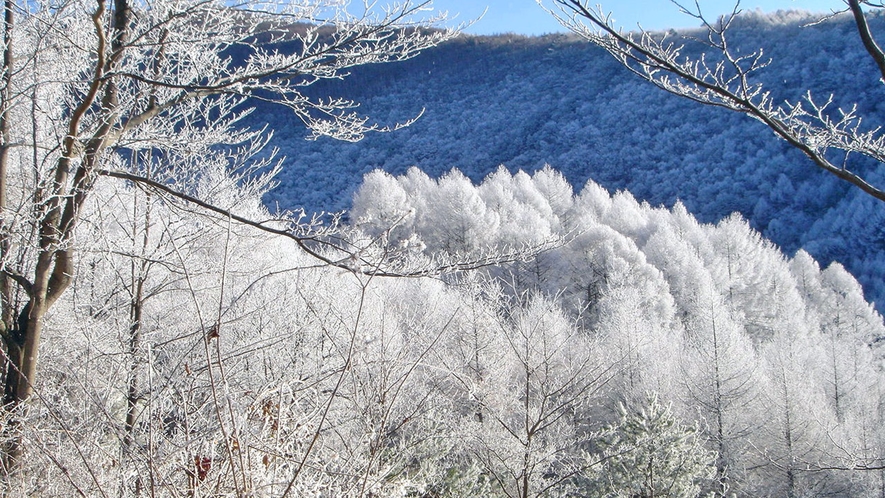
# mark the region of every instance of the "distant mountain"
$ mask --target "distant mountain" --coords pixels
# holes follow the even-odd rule
[[[736,211],[789,254],[803,247],[824,265],[837,259],[856,275],[881,311],[885,305],[885,207],[818,170],[799,153],[774,137],[763,125],[739,115],[705,107],[668,95],[633,76],[598,48],[567,34],[534,38],[504,35],[491,37],[465,36],[404,62],[359,68],[345,80],[309,86],[310,94],[351,98],[363,103],[360,110],[383,124],[407,120],[424,112],[416,124],[391,134],[373,134],[355,145],[322,139],[311,143],[296,117],[278,108],[262,108],[250,118],[255,126],[267,122],[276,132],[273,143],[287,157],[278,188],[264,198],[271,207],[334,211],[346,209],[364,174],[377,168],[399,175],[415,165],[434,177],[456,167],[476,182],[502,164],[511,170],[535,171],[549,163],[577,187],[591,179],[609,190],[627,189],[640,200],[671,207],[678,199],[703,222],[714,222]],[[770,15],[747,13],[732,34],[735,48],[746,52],[762,47],[773,62],[759,76],[776,91],[776,97],[796,102],[809,90],[819,98],[838,91],[837,105],[855,105],[870,125],[885,123],[885,101],[876,70],[859,43],[850,18],[840,17],[812,26],[806,13],[780,12]],[[702,47],[688,39],[693,32],[670,33],[676,43],[686,42],[686,54],[697,55]],[[874,177],[885,177],[885,166],[870,164],[864,167]],[[885,18],[872,18],[874,32],[885,32]]]

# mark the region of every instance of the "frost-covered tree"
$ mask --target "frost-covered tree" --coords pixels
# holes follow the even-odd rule
[[[202,165],[217,159],[230,170],[263,163],[252,160],[265,141],[259,132],[244,130],[239,123],[248,110],[247,98],[259,99],[285,106],[316,135],[356,141],[367,132],[384,129],[352,111],[352,101],[310,98],[302,89],[320,80],[341,77],[351,66],[406,58],[453,35],[451,30],[427,30],[434,20],[421,21],[414,17],[427,5],[402,2],[381,13],[352,13],[335,2],[241,4],[226,2],[143,2],[126,0],[75,2],[5,3],[3,89],[0,98],[0,131],[3,151],[0,155],[0,258],[4,267],[0,277],[0,324],[4,345],[5,406],[13,412],[34,393],[45,317],[72,283],[77,246],[75,235],[86,205],[102,177],[122,178],[179,198],[238,221],[249,223],[234,204],[216,203]],[[257,220],[250,225],[305,240],[312,228],[287,217],[272,227]],[[13,437],[5,452],[12,466],[20,450]]]
[[[450,370],[455,370],[457,382],[477,408],[466,413],[460,430],[467,441],[467,450],[486,472],[503,495],[513,498],[536,497],[565,492],[576,477],[593,465],[578,457],[578,449],[588,430],[582,420],[592,410],[595,396],[607,383],[618,360],[601,358],[591,339],[574,326],[556,305],[539,296],[530,298],[524,306],[504,306],[493,325],[478,344],[484,361],[482,374],[478,375],[471,363],[476,356],[459,354],[448,360]]]
[[[805,375],[823,360],[820,339],[814,332],[796,328],[784,327],[777,331],[772,341],[764,346],[760,354],[762,366],[768,383],[763,390],[764,404],[769,407],[767,420],[762,421],[761,437],[755,440],[756,447],[770,463],[767,470],[770,476],[763,487],[784,496],[795,497],[801,496],[809,490],[823,488],[828,477],[825,473],[814,473],[804,472],[809,462],[820,460],[823,448],[827,444],[824,427],[832,415],[825,403],[823,392],[816,383],[808,382]]]
[[[752,431],[757,421],[753,416],[755,399],[758,394],[756,382],[756,353],[748,337],[741,334],[740,326],[729,317],[725,305],[717,294],[708,294],[710,289],[701,287],[694,299],[694,309],[690,310],[685,325],[686,345],[681,360],[685,374],[685,387],[689,400],[688,405],[697,408],[700,417],[705,420],[705,434],[717,454],[716,467],[716,496],[724,496],[733,482],[740,480],[738,476],[746,465],[749,443],[747,437]]]
[[[598,474],[592,496],[631,498],[635,497],[650,498],[654,497],[695,498],[701,495],[715,475],[716,454],[705,448],[696,427],[684,424],[674,416],[669,406],[661,402],[655,394],[651,394],[640,408],[631,410],[621,405],[619,422],[608,427],[602,440],[598,443],[602,451],[602,467]]]

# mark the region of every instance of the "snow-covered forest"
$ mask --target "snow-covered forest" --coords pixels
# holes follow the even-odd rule
[[[883,450],[881,339],[885,328],[853,277],[837,264],[823,269],[804,251],[789,259],[736,214],[713,225],[699,223],[681,204],[670,210],[639,203],[628,193],[612,194],[592,182],[576,193],[560,174],[550,169],[512,175],[501,169],[476,186],[456,171],[435,180],[414,168],[398,179],[380,171],[369,174],[357,193],[347,237],[370,252],[418,269],[438,264],[443,252],[464,260],[480,260],[490,247],[533,247],[560,240],[538,257],[438,278],[372,277],[320,265],[288,240],[187,211],[124,185],[102,185],[78,240],[84,248],[72,291],[49,317],[36,408],[21,425],[33,456],[19,486],[30,494],[65,495],[78,487],[88,494],[238,493],[247,488],[260,495],[279,496],[291,485],[293,496],[619,496],[610,493],[639,493],[646,480],[679,496],[694,496],[701,490],[749,496],[878,496],[885,487],[882,471],[837,470],[879,466]],[[256,197],[229,183],[207,198],[236,206],[239,213],[265,217]],[[140,331],[132,335],[133,284],[140,286]],[[132,386],[137,393],[132,427],[124,422]],[[646,470],[649,457],[661,463]]]
[[[360,100],[361,110],[384,122],[407,119],[425,110],[419,122],[396,133],[371,135],[359,143],[343,144],[330,140],[304,141],[305,132],[282,110],[262,108],[261,119],[269,119],[276,133],[273,143],[288,157],[280,186],[265,197],[270,205],[334,211],[347,209],[350,197],[364,174],[378,167],[398,176],[414,165],[436,177],[456,167],[476,183],[503,164],[512,171],[534,171],[550,164],[577,187],[591,179],[610,190],[625,189],[654,205],[672,206],[678,199],[700,220],[712,223],[735,212],[741,212],[753,227],[791,254],[801,247],[822,262],[840,261],[861,281],[870,299],[885,305],[882,211],[873,200],[808,165],[807,158],[775,138],[761,123],[682,100],[635,78],[602,50],[570,34],[535,38],[505,35],[490,37],[463,37],[429,50],[404,64],[360,67],[349,78],[315,87],[317,95],[343,96]],[[849,15],[807,27],[817,17],[795,12],[764,14],[748,11],[733,29],[732,44],[745,52],[763,47],[772,64],[757,75],[780,100],[800,101],[808,89],[821,100],[835,91],[838,105],[848,108],[855,104],[870,126],[885,122],[885,113],[875,67],[858,40]],[[879,33],[885,28],[881,12],[872,12],[870,22]],[[879,164],[866,167],[875,178],[885,178]],[[695,57],[700,49],[689,42],[684,54]]]
[[[549,118],[548,111],[575,112],[581,94],[566,102],[549,88],[605,94],[605,80],[575,87],[551,81],[559,48],[588,69],[601,60],[571,39],[468,38],[435,27],[440,19],[414,20],[422,5],[406,2],[375,17],[331,12],[313,2],[240,7],[224,1],[5,3],[0,92],[0,328],[4,394],[0,420],[0,494],[7,496],[607,497],[719,497],[882,496],[885,492],[885,397],[882,360],[883,321],[856,278],[839,262],[821,264],[793,238],[787,253],[752,227],[812,222],[790,217],[787,204],[769,204],[770,218],[747,219],[724,202],[699,220],[692,211],[707,199],[686,186],[686,202],[669,202],[684,185],[648,175],[642,165],[618,173],[663,196],[650,201],[605,186],[615,168],[584,170],[566,157],[604,157],[618,146],[617,135],[589,142]],[[465,109],[444,119],[420,87],[408,87],[410,109],[378,106],[386,84],[436,64],[488,64],[467,55],[471,46],[533,65],[536,70],[516,81],[487,69],[475,74],[478,89],[488,76],[511,87],[533,84],[541,113],[510,121],[514,138],[532,126],[568,141],[512,150],[554,164],[488,168],[495,149],[477,146],[467,123],[484,123],[507,151],[510,137]],[[770,138],[746,157],[759,199],[781,199],[767,192],[783,180],[834,213],[833,218],[872,217],[883,209],[828,181],[814,195],[808,167],[762,163],[791,155]],[[791,14],[781,24],[749,15],[745,28],[763,44],[798,29]],[[624,79],[642,105],[633,111],[672,117],[684,108]],[[740,167],[692,163],[695,171],[670,173],[718,186]],[[414,143],[405,149],[465,168],[423,171],[391,144],[396,135]],[[353,81],[379,124],[365,120],[348,100],[336,100],[339,76]],[[348,171],[366,173],[343,199],[331,183]],[[283,208],[345,206],[343,216],[323,217]],[[703,123],[719,123],[739,136],[743,123],[712,114]],[[306,151],[283,115],[317,139]],[[738,159],[744,150],[726,142],[697,151],[722,150]],[[429,110],[409,128],[394,130],[424,106]],[[638,142],[624,145],[649,154],[665,153]],[[362,150],[326,138],[355,141],[367,136]],[[866,207],[846,215],[843,201]],[[683,133],[658,123],[657,134]],[[846,30],[841,18],[821,26]]]

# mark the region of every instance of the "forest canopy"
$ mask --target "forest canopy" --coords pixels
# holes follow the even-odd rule
[[[45,477],[20,487],[32,494],[60,493],[77,486],[91,493],[117,488],[133,493],[152,478],[155,491],[254,488],[270,493],[407,496],[430,492],[443,496],[534,496],[541,493],[605,494],[637,479],[633,450],[661,456],[661,471],[693,470],[672,475],[686,489],[751,496],[801,494],[805,489],[858,497],[881,493],[880,473],[860,470],[882,465],[880,345],[885,327],[854,278],[837,263],[823,269],[803,250],[790,259],[736,215],[714,224],[701,224],[682,206],[654,208],[625,192],[611,193],[591,182],[576,193],[561,174],[549,168],[530,174],[499,169],[477,186],[456,170],[434,179],[414,168],[398,178],[377,170],[365,177],[342,235],[372,253],[418,265],[446,253],[468,259],[492,246],[535,247],[542,239],[560,239],[560,246],[523,261],[437,278],[380,278],[317,264],[291,241],[194,213],[132,187],[103,183],[89,207],[79,239],[84,245],[72,291],[49,318],[37,410],[26,420],[25,439],[37,443],[53,433],[52,447],[31,462]],[[132,251],[145,246],[152,265],[145,277],[141,343],[133,352],[127,340],[130,308],[125,286]],[[151,208],[153,221],[146,246],[116,219],[99,215],[132,205]],[[117,463],[130,367],[140,386],[126,466]],[[260,218],[257,196],[229,182],[214,194]],[[673,452],[655,454],[656,440],[670,440]]]
[[[357,68],[348,79],[315,87],[317,91],[358,98],[364,110],[381,119],[398,120],[424,112],[420,120],[396,133],[370,136],[356,144],[341,144],[329,140],[303,141],[304,133],[270,108],[260,114],[276,129],[273,143],[287,159],[277,188],[264,197],[269,206],[332,211],[348,209],[350,196],[363,175],[378,167],[399,176],[415,165],[434,177],[456,168],[476,183],[503,164],[511,171],[536,171],[549,163],[577,187],[591,180],[613,191],[624,189],[655,206],[682,203],[703,222],[712,223],[739,211],[755,229],[791,254],[801,248],[826,265],[837,260],[861,281],[870,300],[883,302],[882,210],[870,199],[822,171],[816,171],[806,157],[775,138],[764,125],[743,116],[698,105],[665,93],[632,75],[605,52],[572,34],[535,37],[501,35],[486,37],[461,36],[399,65]],[[807,91],[821,98],[836,93],[832,108],[856,106],[866,128],[885,121],[877,70],[859,42],[851,16],[838,16],[818,24],[819,16],[799,11],[782,11],[768,14],[747,10],[732,24],[730,41],[735,50],[748,53],[762,47],[771,64],[755,76],[780,101],[801,102]],[[704,48],[689,38],[704,35],[700,30],[672,33],[674,41],[684,42],[683,56],[697,58]],[[858,169],[875,179],[885,177],[880,165],[861,161]],[[870,14],[870,27],[880,33],[885,26],[881,10]]]

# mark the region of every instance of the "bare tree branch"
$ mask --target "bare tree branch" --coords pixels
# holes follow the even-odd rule
[[[864,46],[878,67],[882,77],[882,81],[885,82],[885,54],[874,39],[865,15],[861,7],[859,0],[848,0],[848,4],[856,23],[859,35],[862,41]]]
[[[763,123],[775,134],[800,151],[821,169],[853,185],[878,200],[885,201],[885,187],[873,183],[863,174],[849,168],[848,161],[836,165],[828,157],[828,152],[837,150],[848,154],[857,153],[881,162],[885,159],[885,140],[879,130],[862,131],[860,118],[853,109],[842,110],[842,119],[830,119],[828,106],[832,98],[822,105],[815,102],[809,94],[806,98],[808,110],[801,104],[776,104],[769,91],[753,81],[753,73],[766,66],[760,51],[741,56],[734,55],[729,48],[727,33],[733,21],[740,14],[738,9],[715,24],[705,20],[699,9],[693,12],[680,6],[682,10],[703,21],[708,35],[708,43],[720,61],[712,61],[705,55],[697,60],[687,60],[681,55],[682,46],[674,44],[665,36],[642,31],[636,35],[617,30],[600,7],[592,8],[588,0],[552,0],[559,10],[547,9],[562,25],[589,41],[602,47],[632,72],[670,93],[707,105],[726,108],[749,116]],[[872,39],[859,5],[854,15],[860,14],[859,27],[862,37],[869,39],[868,49],[875,60],[885,62],[885,57]],[[543,6],[544,0],[537,0]]]
[[[359,247],[347,248],[344,243],[336,243],[324,233],[306,233],[291,219],[278,219],[267,221],[257,221],[249,219],[185,193],[177,191],[170,186],[154,180],[127,172],[108,170],[97,170],[97,174],[104,176],[127,180],[147,187],[156,191],[185,201],[210,212],[273,235],[281,236],[292,240],[308,254],[325,264],[353,272],[382,277],[425,277],[451,272],[476,270],[485,267],[524,260],[559,245],[562,241],[552,240],[538,247],[524,248],[503,248],[485,256],[463,259],[458,256],[430,263],[426,268],[400,271],[383,269],[379,266],[383,262],[366,260]],[[325,247],[343,255],[337,258],[324,254],[318,247]]]

